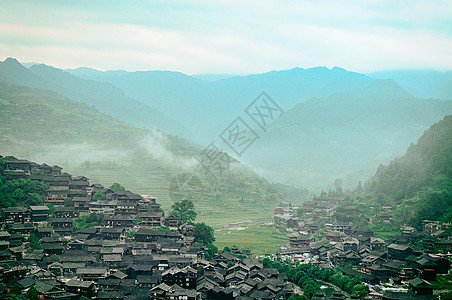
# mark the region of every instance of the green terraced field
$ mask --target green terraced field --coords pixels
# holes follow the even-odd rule
[[[266,253],[272,253],[277,251],[279,246],[288,242],[289,240],[285,233],[277,232],[275,228],[271,225],[266,225],[262,224],[252,224],[234,228],[217,230],[215,232],[216,241],[215,244],[220,250],[227,246],[235,245],[240,248],[248,248],[252,250],[253,255],[260,255]]]

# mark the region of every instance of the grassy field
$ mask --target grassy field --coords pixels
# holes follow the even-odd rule
[[[401,233],[398,231],[375,231],[374,236],[378,238],[380,238],[386,240],[395,236]]]
[[[278,246],[287,243],[289,240],[285,233],[277,232],[272,225],[266,225],[262,223],[257,224],[252,224],[234,228],[217,230],[215,232],[216,241],[215,244],[220,250],[226,246],[230,247],[232,245],[242,248],[248,248],[252,250],[253,255],[260,255],[266,253],[272,253],[278,250]]]

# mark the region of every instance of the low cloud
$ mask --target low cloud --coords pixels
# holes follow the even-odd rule
[[[152,155],[155,159],[159,160],[181,167],[186,170],[194,168],[198,163],[198,162],[194,157],[190,158],[186,158],[178,156],[173,153],[167,149],[168,145],[168,141],[166,137],[159,131],[153,130],[150,135],[149,135],[144,139],[143,144],[144,147],[150,155]]]
[[[102,146],[85,143],[80,144],[64,144],[36,147],[37,151],[34,152],[30,158],[33,161],[40,162],[44,162],[47,164],[57,164],[66,167],[77,166],[87,161],[94,162],[107,162],[124,163],[130,159],[130,154],[126,151],[115,149],[106,149]]]

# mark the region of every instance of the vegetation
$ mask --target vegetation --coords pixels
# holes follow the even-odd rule
[[[30,248],[33,250],[38,249],[42,249],[42,247],[39,241],[39,238],[35,235],[37,234],[31,233],[30,236],[29,240],[30,242]]]
[[[247,248],[251,250],[254,255],[261,255],[267,253],[272,253],[277,251],[279,246],[290,241],[285,233],[277,231],[273,226],[261,224],[249,224],[242,227],[235,227],[235,228],[216,230],[215,235],[216,239],[215,244],[220,249],[234,245],[241,248]]]
[[[420,228],[423,219],[447,221],[452,217],[452,116],[446,116],[443,120],[431,126],[424,134],[415,145],[411,145],[404,156],[393,161],[387,166],[380,166],[376,174],[368,183],[367,190],[380,206],[389,204],[398,207],[394,213],[395,217],[408,216],[410,225]],[[407,220],[402,218],[402,222]]]
[[[431,126],[417,142],[409,147],[405,155],[392,161],[388,166],[381,165],[374,176],[363,186],[359,185],[356,189],[345,194],[346,201],[339,206],[334,216],[338,222],[353,222],[356,226],[373,230],[377,236],[385,239],[398,234],[402,225],[411,225],[421,230],[422,220],[438,220],[444,222],[450,222],[452,215],[452,116],[446,116],[443,120]],[[347,207],[352,207],[358,212],[351,214],[346,212]]]
[[[108,188],[118,191],[125,191],[125,187],[116,182],[115,182]]]
[[[11,287],[9,291],[10,295],[11,294],[19,295],[21,293],[22,289],[19,284],[15,283],[11,286]]]
[[[437,277],[434,281],[430,281],[430,282],[434,287],[435,289],[446,290],[452,290],[452,277],[451,275],[448,275],[444,276],[437,276]]]
[[[187,200],[183,200],[173,204],[171,214],[179,218],[179,223],[184,224],[186,223],[191,224],[195,227],[194,234],[195,241],[199,243],[203,243],[206,248],[206,259],[209,260],[218,252],[218,248],[212,244],[215,240],[214,232],[213,228],[209,226],[202,222],[200,223],[194,223],[197,214],[194,210],[194,205],[191,201]]]
[[[92,213],[85,215],[81,216],[75,220],[73,227],[73,231],[75,232],[79,230],[80,229],[93,226],[100,226],[103,218],[105,218],[103,214]]]
[[[194,203],[189,200],[182,200],[182,201],[174,203],[172,207],[171,208],[171,214],[178,218],[180,224],[184,224],[187,223],[191,224],[195,221],[197,214],[194,209]]]
[[[39,294],[38,292],[34,286],[33,286],[29,288],[25,296],[26,296],[27,300],[38,300],[40,299]]]
[[[5,159],[0,158],[0,164],[2,167],[0,170],[0,199],[3,199],[0,202],[0,207],[22,206],[39,205],[43,205],[43,198],[44,192],[47,188],[47,185],[44,183],[27,179],[18,179],[6,181],[4,175],[4,171]]]
[[[287,262],[276,262],[266,258],[262,261],[265,268],[276,268],[281,273],[287,274],[289,280],[294,283],[303,288],[304,294],[309,300],[319,290],[320,284],[315,281],[319,280],[331,283],[347,293],[356,294],[362,297],[368,294],[369,292],[368,288],[361,284],[363,278],[357,277],[352,277],[347,275],[343,275],[340,268],[332,269],[324,269],[308,264],[303,264]]]
[[[95,201],[101,201],[106,200],[106,196],[105,193],[101,192],[97,192],[93,195],[92,200]]]
[[[211,244],[215,241],[214,230],[209,226],[202,222],[203,223],[195,223],[194,226],[195,227],[194,236],[196,242],[202,243],[206,245]]]

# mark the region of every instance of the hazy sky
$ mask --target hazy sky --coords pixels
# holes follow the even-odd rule
[[[0,58],[15,57],[22,62],[40,62],[63,68],[86,66],[102,69],[151,70],[155,69],[180,71],[188,74],[207,73],[230,73],[239,74],[264,72],[274,69],[287,69],[295,67],[338,66],[354,71],[363,72],[390,69],[423,69],[452,70],[452,0],[438,1],[348,1],[322,0],[318,1],[288,0],[274,1],[270,0],[252,1],[237,0],[159,1],[70,0],[38,1],[2,0],[0,7]]]

